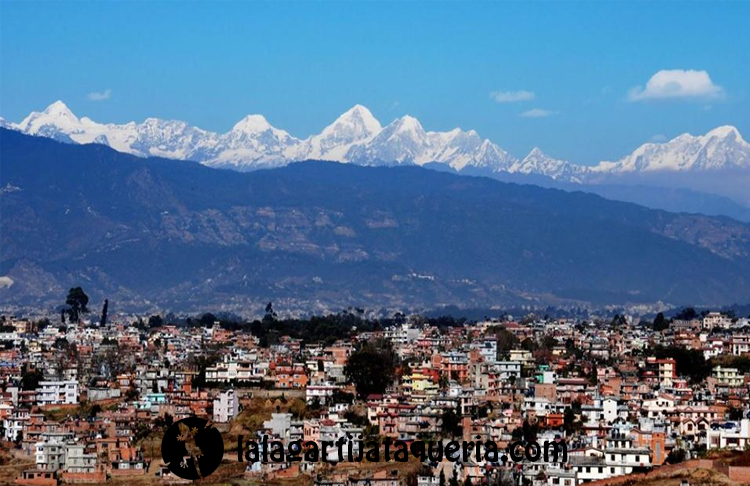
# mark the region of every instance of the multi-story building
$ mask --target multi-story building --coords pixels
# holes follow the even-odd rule
[[[40,406],[51,405],[57,405],[78,404],[78,382],[75,380],[68,380],[66,381],[40,381],[36,391],[36,398],[37,402]]]
[[[733,388],[742,386],[744,379],[737,368],[717,366],[712,369],[712,375],[719,386],[723,386]]]
[[[235,391],[236,390],[228,390],[219,394],[217,399],[214,400],[213,405],[213,421],[215,422],[224,423],[229,421],[239,414],[239,399]]]

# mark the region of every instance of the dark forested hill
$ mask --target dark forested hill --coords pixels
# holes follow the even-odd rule
[[[750,300],[750,226],[726,218],[670,213],[603,199],[597,196],[441,173],[415,167],[369,168],[337,163],[302,162],[279,169],[241,173],[212,169],[188,162],[136,158],[99,145],[70,145],[0,129],[0,275],[9,277],[0,290],[0,304],[59,303],[68,287],[81,284],[96,299],[105,296],[123,306],[153,305],[171,309],[220,308],[242,310],[272,299],[280,307],[315,310],[353,305],[423,307],[448,304],[480,305],[585,301],[597,303],[654,302],[716,304]]]

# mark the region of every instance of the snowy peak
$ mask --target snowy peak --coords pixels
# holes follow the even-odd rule
[[[555,159],[546,154],[539,147],[534,147],[526,157],[520,161],[517,162],[512,168],[512,172],[533,173],[541,168],[553,166],[559,166],[566,161]]]
[[[394,141],[399,140],[409,143],[420,144],[424,144],[428,143],[426,133],[420,122],[409,114],[395,120],[390,124],[384,128],[381,134],[385,140]]]
[[[384,128],[369,143],[353,147],[347,154],[347,159],[352,162],[370,165],[409,164],[422,164],[430,161],[425,158],[429,156],[430,143],[427,134],[417,119],[407,115],[395,120]]]
[[[216,143],[207,148],[196,160],[210,166],[230,168],[238,170],[248,170],[252,168],[273,167],[284,165],[289,162],[286,152],[296,147],[301,142],[286,131],[273,127],[263,115],[247,115],[241,120],[227,133],[219,136],[212,134],[216,139]]]
[[[538,147],[534,147],[526,157],[524,160],[531,159],[547,159],[551,158],[546,154],[539,148]]]
[[[457,128],[445,133],[433,132],[429,134],[435,148],[434,161],[445,163],[458,172],[468,168],[486,172],[496,172],[505,171],[516,159],[496,145],[486,139],[482,139],[476,131],[472,130],[466,131]]]
[[[650,173],[674,171],[712,171],[726,169],[750,169],[750,146],[734,126],[720,126],[703,135],[696,136],[685,133],[667,142],[643,144],[629,155],[615,162],[604,161],[594,167],[582,166],[554,158],[535,148],[520,161],[473,130],[466,131],[456,128],[445,132],[427,131],[415,117],[408,115],[396,119],[383,128],[366,106],[357,104],[339,116],[318,134],[301,140],[272,125],[260,114],[247,115],[224,134],[206,131],[182,121],[149,118],[141,123],[102,124],[85,117],[79,119],[62,101],[56,101],[41,112],[33,112],[17,125],[0,119],[0,126],[69,143],[96,143],[105,144],[119,151],[141,156],[157,156],[197,161],[207,165],[245,171],[266,167],[275,167],[306,159],[319,159],[367,165],[417,164],[438,163],[447,165],[455,170],[482,174],[504,172],[545,175],[559,181],[596,183],[606,177],[635,173]]]
[[[43,112],[33,112],[24,119],[18,126],[19,130],[30,134],[46,136],[59,139],[63,135],[69,135],[81,130],[81,122],[63,102],[59,100],[49,105]]]
[[[44,114],[78,120],[70,110],[65,103],[60,100],[58,100],[49,105],[44,111]]]
[[[524,159],[514,164],[510,167],[509,172],[514,173],[543,175],[559,181],[579,183],[583,182],[583,178],[587,172],[589,168],[576,165],[564,160],[556,159],[546,154],[536,146],[530,152]]]
[[[234,132],[241,132],[249,134],[257,133],[261,133],[268,130],[274,130],[274,127],[268,122],[264,116],[257,114],[252,114],[245,117],[234,125],[231,131]]]
[[[686,133],[664,143],[647,143],[642,145],[629,155],[615,162],[602,162],[592,170],[599,173],[620,173],[717,170],[730,169],[750,169],[750,144],[744,141],[736,127],[730,126],[720,126],[701,136],[694,136]]]
[[[353,141],[372,137],[378,134],[382,129],[380,122],[373,116],[369,109],[362,105],[357,104],[338,117],[332,124],[327,126],[320,134],[321,137],[336,135]]]
[[[320,134],[313,136],[306,140],[303,147],[296,154],[297,158],[302,158],[332,160],[346,163],[348,153],[353,146],[366,143],[383,130],[380,123],[364,105],[357,104],[338,117],[333,123],[324,128]]]
[[[724,125],[716,128],[708,132],[704,137],[715,138],[728,138],[740,141],[744,141],[739,131],[736,127],[728,125]]]

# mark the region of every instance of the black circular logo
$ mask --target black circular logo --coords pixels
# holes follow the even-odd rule
[[[219,431],[207,420],[197,417],[188,417],[173,424],[166,432],[163,438],[161,448],[162,458],[172,473],[183,479],[194,480],[206,477],[215,471],[221,462],[224,449],[223,440]]]

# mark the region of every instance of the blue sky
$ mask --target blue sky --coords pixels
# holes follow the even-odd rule
[[[384,125],[404,113],[417,117],[427,130],[474,129],[517,156],[523,156],[535,145],[554,156],[585,164],[621,157],[643,142],[686,132],[702,133],[722,124],[733,124],[750,139],[750,2],[666,2],[501,3],[337,2],[326,3],[172,2],[4,2],[0,3],[0,115],[14,122],[60,98],[77,114],[103,122],[140,121],[149,116],[182,119],[209,130],[224,131],[248,113],[263,113],[274,125],[302,138],[318,131],[355,103],[365,104]]]

